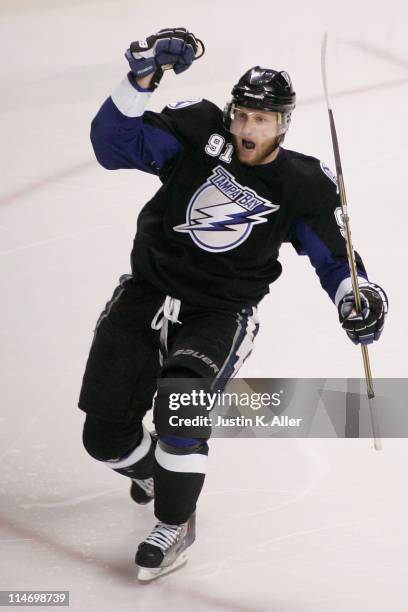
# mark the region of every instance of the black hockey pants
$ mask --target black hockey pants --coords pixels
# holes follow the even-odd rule
[[[90,455],[122,473],[135,478],[147,478],[153,476],[155,489],[155,514],[159,520],[172,524],[184,523],[193,512],[204,481],[208,449],[206,437],[193,438],[179,429],[164,428],[165,415],[169,408],[169,395],[163,382],[171,378],[173,390],[178,379],[202,379],[212,384],[232,378],[251,351],[258,326],[256,309],[252,307],[243,309],[239,312],[197,308],[167,297],[143,280],[128,275],[121,277],[119,285],[99,318],[87,363],[78,406],[87,413],[83,436],[84,445]],[[158,443],[155,448],[147,431],[142,424],[143,417],[153,404]]]

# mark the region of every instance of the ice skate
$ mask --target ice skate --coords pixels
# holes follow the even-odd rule
[[[146,582],[150,581],[175,570],[183,565],[187,562],[187,556],[186,549],[195,541],[195,515],[194,513],[186,523],[179,525],[171,525],[161,522],[156,525],[150,535],[139,545],[135,560],[137,567],[137,577],[139,581]]]
[[[154,497],[154,483],[153,478],[148,478],[146,479],[132,479],[130,491],[131,498],[137,503],[141,505],[145,505],[152,501]]]

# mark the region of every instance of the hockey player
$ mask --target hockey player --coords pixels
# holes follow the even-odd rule
[[[335,177],[322,161],[281,147],[295,107],[295,93],[288,73],[256,66],[244,73],[232,90],[232,98],[223,112],[208,100],[188,100],[168,105],[160,114],[144,110],[167,67],[171,66],[177,75],[191,66],[200,49],[196,37],[182,28],[163,30],[135,44],[125,53],[131,70],[102,106],[92,123],[91,138],[97,160],[107,169],[132,168],[158,175],[163,185],[140,212],[131,258],[132,274],[124,276],[99,319],[84,376],[79,405],[86,413],[83,440],[89,455],[131,479],[131,494],[136,503],[148,503],[154,496],[154,510],[158,522],[136,553],[139,580],[149,580],[175,569],[185,561],[186,549],[195,539],[194,512],[204,480],[208,451],[207,436],[193,437],[188,429],[169,427],[169,390],[181,389],[185,380],[198,378],[211,382],[233,378],[250,352],[258,330],[257,305],[281,273],[278,253],[283,242],[291,242],[298,253],[308,255],[322,286],[338,309],[340,321],[353,343],[369,343],[380,338],[388,302],[381,288],[369,280],[360,255],[356,255],[363,312],[356,317]],[[141,422],[153,404],[157,441]]]

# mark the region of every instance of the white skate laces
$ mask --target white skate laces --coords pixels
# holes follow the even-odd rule
[[[175,525],[170,525],[165,523],[159,522],[154,528],[152,532],[145,541],[147,543],[160,548],[164,553],[172,546],[176,543],[185,530],[187,524]]]
[[[193,513],[187,522],[179,525],[174,525],[161,522],[157,523],[151,533],[139,546],[137,551],[135,560],[137,568],[137,577],[139,581],[145,582],[150,581],[179,568],[187,562],[187,554],[186,549],[195,541],[195,513]]]

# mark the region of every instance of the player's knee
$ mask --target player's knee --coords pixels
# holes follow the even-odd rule
[[[92,415],[87,415],[84,425],[83,432],[83,445],[90,456],[97,460],[102,461],[117,460],[127,453],[130,448],[136,447],[143,435],[141,423],[112,423],[101,419]]]

